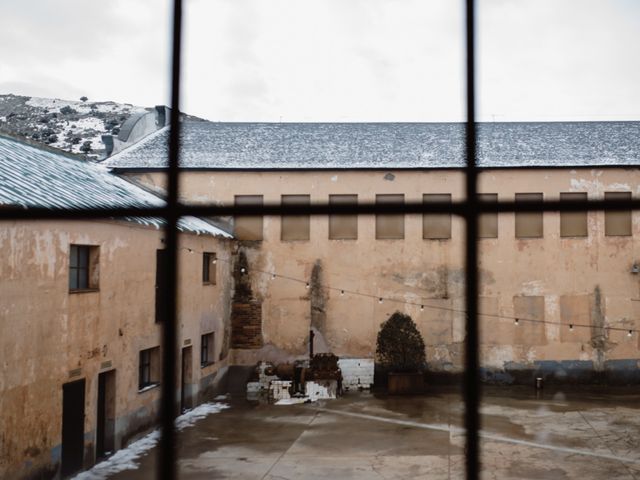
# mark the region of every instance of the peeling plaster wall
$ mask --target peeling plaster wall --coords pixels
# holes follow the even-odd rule
[[[263,275],[251,274],[255,289],[263,300],[263,333],[266,345],[281,358],[306,356],[309,327],[317,325],[328,348],[340,356],[373,357],[378,326],[397,308],[412,316],[425,338],[430,369],[446,372],[460,372],[463,364],[464,318],[464,227],[460,219],[453,217],[451,240],[423,240],[421,215],[405,216],[405,240],[375,240],[375,217],[362,215],[358,219],[358,240],[328,240],[328,218],[311,217],[310,241],[280,241],[280,218],[264,218],[264,241],[254,243],[248,262],[255,268],[312,281],[314,265],[322,264],[322,280],[331,286],[428,305],[422,313],[419,307],[352,296],[331,289],[323,300],[322,323],[312,319],[311,297],[304,285],[284,279],[270,280]],[[604,331],[605,338],[566,336],[567,326],[547,324],[537,331],[535,342],[511,321],[487,315],[481,316],[481,362],[487,372],[499,372],[514,368],[536,372],[544,361],[586,362],[594,372],[618,368],[610,362],[637,362],[639,337],[628,338],[625,332],[609,331],[600,327],[610,325],[640,329],[640,277],[630,273],[632,263],[639,260],[640,212],[633,212],[633,237],[604,237],[604,212],[588,212],[588,238],[561,238],[559,213],[543,214],[544,238],[516,239],[514,214],[498,214],[499,237],[479,240],[481,312],[514,317],[514,297],[542,296],[544,320],[561,323],[560,300],[562,296],[590,296],[592,330]],[[327,202],[329,194],[358,194],[359,201],[374,202],[376,194],[405,194],[405,200],[421,201],[423,193],[450,193],[454,202],[464,197],[464,175],[458,170],[431,170],[393,171],[199,171],[185,172],[181,178],[183,195],[197,203],[208,196],[214,202],[232,204],[234,195],[263,195],[265,203],[279,203],[281,194],[311,194],[311,202]],[[499,194],[499,200],[513,200],[516,193],[543,193],[546,200],[558,200],[560,192],[587,192],[591,200],[603,198],[604,192],[629,190],[640,196],[640,170],[631,168],[569,169],[491,169],[480,175],[479,192]],[[162,184],[162,174],[152,172],[132,177],[157,186]]]
[[[116,449],[154,424],[158,412],[160,388],[138,393],[138,367],[140,350],[160,345],[160,326],[155,323],[155,293],[156,249],[164,248],[162,231],[125,223],[105,222],[33,222],[3,222],[0,229],[0,369],[0,477],[14,477],[56,470],[60,457],[62,414],[62,384],[85,378],[85,466],[94,463],[98,373],[112,369],[116,370]],[[217,262],[217,285],[202,285],[202,255],[182,249],[179,254],[179,346],[191,342],[194,368],[191,389],[196,402],[200,401],[219,368],[228,363],[219,353],[229,351],[222,343],[227,336],[231,285],[227,262]],[[100,245],[99,290],[85,293],[68,293],[69,245],[73,244]],[[180,234],[180,246],[197,251],[217,251],[218,258],[229,259],[230,242],[207,236]],[[200,369],[200,334],[215,331],[215,364]]]

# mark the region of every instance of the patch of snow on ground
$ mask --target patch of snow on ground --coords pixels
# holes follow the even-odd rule
[[[74,477],[74,480],[101,480],[106,479],[115,474],[128,470],[133,470],[137,469],[139,465],[137,460],[146,455],[148,451],[156,446],[160,439],[160,430],[156,430],[132,443],[127,447],[116,452],[109,458],[97,464],[89,470],[83,472]],[[192,426],[198,421],[213,413],[217,413],[224,409],[229,408],[228,405],[221,403],[204,403],[195,408],[176,418],[175,422],[176,428],[179,431]]]
[[[157,430],[132,443],[128,447],[118,451],[106,460],[97,464],[91,469],[81,473],[73,478],[77,480],[92,480],[105,479],[111,476],[126,470],[134,470],[138,468],[138,464],[136,460],[145,455],[151,448],[155,447],[160,438],[160,432]]]
[[[185,428],[193,426],[195,423],[211,414],[217,413],[224,409],[230,408],[228,405],[220,403],[204,403],[178,417],[175,422],[176,428],[179,431]]]
[[[295,397],[297,398],[293,398],[281,399],[276,402],[275,401],[275,405],[291,405],[304,403],[310,401],[309,397]]]

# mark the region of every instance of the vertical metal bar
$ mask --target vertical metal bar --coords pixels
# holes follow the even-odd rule
[[[177,230],[178,214],[178,186],[179,174],[178,165],[180,124],[179,120],[180,106],[181,29],[182,19],[182,0],[174,0],[172,54],[171,101],[168,180],[167,196],[168,208],[166,219],[167,279],[167,288],[163,295],[163,306],[167,312],[166,320],[163,325],[162,349],[163,353],[161,401],[161,435],[157,477],[166,480],[173,480],[177,476],[176,463],[176,439],[174,421],[177,409],[175,395],[176,381],[177,321],[177,286],[178,258],[177,254],[178,244]]]
[[[476,143],[475,98],[475,0],[466,0],[466,102],[467,116],[465,126],[466,158],[466,195],[467,207],[465,216],[466,224],[466,330],[464,388],[466,443],[466,471],[467,479],[477,479],[479,475],[479,405],[480,401],[479,358],[478,350],[479,344],[477,313],[478,287],[478,257],[477,234],[478,229],[477,188]]]

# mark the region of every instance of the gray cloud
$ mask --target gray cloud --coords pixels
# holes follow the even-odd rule
[[[447,121],[463,119],[464,69],[462,2],[446,0],[186,0],[183,110],[214,120],[364,120]],[[534,120],[639,117],[640,49],[640,1],[628,0],[478,0],[479,108],[483,120]],[[0,5],[4,28],[0,32],[0,89],[16,93],[76,98],[80,93],[94,98],[148,105],[168,103],[169,0],[113,0],[107,4],[82,0],[23,0]]]

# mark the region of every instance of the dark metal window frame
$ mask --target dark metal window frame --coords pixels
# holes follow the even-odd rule
[[[153,348],[149,349],[139,351],[139,385],[138,383],[139,391],[149,386],[154,384],[151,378],[151,368],[152,354]]]
[[[71,244],[69,250],[69,292],[75,292],[84,291],[90,289],[90,268],[91,246],[85,245]]]
[[[215,285],[217,280],[217,272],[216,263],[217,257],[215,252],[203,252],[202,261],[203,261],[202,266],[203,266],[202,273],[202,280],[203,284],[208,285]]]
[[[245,206],[185,205],[178,202],[179,156],[179,139],[180,75],[182,27],[182,0],[174,0],[172,46],[171,97],[171,121],[169,145],[167,201],[166,206],[155,208],[106,208],[66,209],[41,207],[26,209],[10,206],[0,207],[0,220],[35,220],[39,219],[80,220],[137,216],[161,217],[165,219],[168,280],[163,297],[164,307],[167,312],[167,321],[162,324],[161,438],[157,477],[163,479],[176,479],[176,439],[174,419],[178,411],[174,390],[176,383],[176,309],[177,287],[177,221],[181,216],[190,215],[198,216],[315,215],[363,214],[374,215],[379,213],[400,214],[448,213],[462,217],[466,225],[465,245],[466,307],[466,325],[464,389],[466,444],[465,463],[467,479],[478,479],[480,471],[479,452],[480,405],[481,391],[479,371],[478,292],[478,219],[480,214],[492,212],[546,212],[640,210],[640,200],[588,200],[584,201],[484,202],[478,198],[478,176],[481,171],[476,164],[475,77],[475,0],[465,0],[466,14],[466,101],[465,146],[466,166],[461,168],[465,173],[465,200],[456,202],[425,204],[421,201],[401,204],[377,205],[373,203],[359,203],[355,205],[315,204],[299,206],[284,206],[277,204],[257,206]]]
[[[215,335],[214,331],[201,335],[201,346],[200,350],[201,366],[203,368],[210,365],[214,363],[213,352]]]

